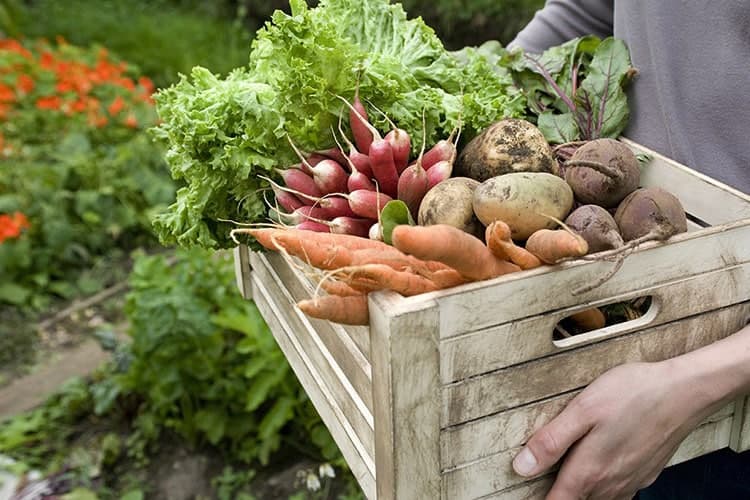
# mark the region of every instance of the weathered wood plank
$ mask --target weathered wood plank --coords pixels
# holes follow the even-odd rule
[[[641,170],[641,186],[659,186],[665,188],[679,198],[686,211],[695,215],[704,221],[712,225],[718,225],[750,217],[750,196],[706,176],[662,155],[626,139],[622,140],[637,152],[650,154],[653,160]]]
[[[732,436],[730,446],[734,451],[742,452],[750,449],[750,396],[747,396],[738,402],[738,409],[733,423]]]
[[[514,473],[512,466],[512,460],[520,450],[520,446],[458,468],[445,472],[443,478],[444,498],[452,500],[465,500],[490,497],[491,498],[517,498],[510,495],[509,488],[523,483],[526,479]],[[698,427],[686,437],[668,463],[668,465],[674,465],[698,456],[727,447],[729,443],[732,423],[732,416],[716,421],[707,423]],[[535,485],[531,488],[526,487],[526,491],[533,491],[536,495],[547,493],[540,485]],[[526,493],[522,498],[537,498]],[[513,494],[520,493],[517,489],[512,489]],[[551,485],[545,482],[547,488]],[[502,492],[504,496],[495,492]]]
[[[377,494],[379,500],[408,499],[440,499],[440,452],[439,445],[441,397],[438,370],[438,333],[439,315],[436,303],[398,316],[393,316],[393,297],[376,292],[369,298],[372,338],[374,399],[378,402],[375,409],[376,463],[378,477]]]
[[[568,393],[554,396],[550,398],[445,429],[441,433],[441,461],[443,470],[455,468],[522,445],[530,438],[533,433],[559,414],[562,410],[581,390],[577,390]],[[701,425],[722,420],[734,415],[736,404],[732,402],[722,408],[702,422]]]
[[[419,300],[438,300],[441,310],[441,338],[447,338],[563,308],[583,305],[686,277],[740,264],[750,261],[750,220],[673,236],[668,244],[647,243],[626,258],[620,270],[605,283],[589,292],[574,296],[570,290],[591,282],[611,269],[612,263],[604,261],[577,261],[510,274],[493,280],[473,283],[411,298],[413,303]]]
[[[236,283],[241,295],[245,299],[252,299],[252,288],[250,278],[251,268],[250,263],[249,250],[246,245],[238,245],[233,249],[235,276]]]
[[[750,302],[706,313],[584,347],[564,352],[444,386],[441,426],[446,427],[458,424],[583,387],[605,371],[625,362],[663,360],[701,347],[736,332],[743,326],[750,311]]]
[[[692,276],[579,306],[570,307],[495,327],[454,337],[441,342],[441,382],[448,383],[482,374],[533,359],[557,353],[563,348],[569,348],[599,341],[618,335],[623,335],[643,328],[656,326],[690,316],[721,308],[750,299],[750,262],[743,264]],[[653,297],[651,309],[647,314],[636,320],[607,327],[597,331],[579,335],[553,343],[552,338],[554,326],[562,319],[580,310],[628,300],[649,295]]]
[[[348,380],[352,385],[371,414],[373,406],[372,395],[371,367],[369,361],[363,355],[348,333],[339,325],[326,321],[305,317],[327,349],[335,359]],[[264,280],[273,280],[283,287],[285,292],[289,298],[289,305],[296,313],[301,314],[294,305],[295,301],[311,297],[310,284],[302,282],[299,277],[293,274],[288,265],[280,256],[271,254],[267,255],[254,253],[250,257],[256,273],[259,273]]]
[[[266,301],[262,309],[256,295],[256,303],[264,317],[270,314],[277,316],[277,323],[283,326],[284,330],[291,333],[293,339],[314,365],[317,372],[320,376],[319,383],[326,386],[344,413],[359,439],[365,446],[369,454],[374,455],[374,429],[373,416],[349,380],[343,372],[338,362],[327,348],[304,314],[295,307],[292,299],[277,276],[266,266],[260,264],[255,266],[252,275],[254,291],[261,290]]]
[[[363,442],[349,421],[349,410],[341,407],[338,403],[338,399],[326,384],[322,382],[324,378],[316,362],[311,359],[310,354],[298,341],[295,333],[284,319],[284,314],[268,299],[271,295],[262,281],[253,278],[252,283],[255,293],[255,302],[268,324],[277,342],[311,401],[337,444],[352,472],[367,498],[372,500],[376,498],[376,489],[374,455],[374,444]]]
[[[321,273],[308,266],[307,271],[303,271],[306,265],[298,259],[292,259],[294,265],[278,253],[268,252],[264,254],[255,254],[267,261],[280,277],[287,287],[291,295],[297,300],[306,299],[313,296],[317,286],[317,279]],[[369,328],[364,326],[343,326],[324,321],[318,321],[321,327],[327,327],[337,329],[349,336],[359,350],[362,357],[369,363],[369,353],[370,347]]]

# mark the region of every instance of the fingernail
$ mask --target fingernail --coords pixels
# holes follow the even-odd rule
[[[523,448],[521,452],[517,455],[513,461],[513,468],[519,475],[526,476],[532,475],[538,463],[531,451],[527,448]]]

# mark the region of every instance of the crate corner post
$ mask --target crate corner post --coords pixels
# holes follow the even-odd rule
[[[250,250],[246,245],[242,244],[235,246],[233,250],[236,283],[242,297],[248,300],[252,299],[252,284],[250,276],[251,271],[250,256]]]
[[[373,390],[373,399],[378,402],[375,408],[375,454],[378,500],[403,500],[420,498],[441,499],[440,422],[441,390],[439,372],[439,307],[435,301],[429,300],[414,307],[402,308],[399,301],[390,294],[376,293],[370,296],[370,316]]]

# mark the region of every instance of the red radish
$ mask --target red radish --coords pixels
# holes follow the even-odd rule
[[[422,164],[426,139],[426,129],[424,126],[424,115],[423,117],[423,128],[422,147],[415,164],[408,166],[400,175],[398,183],[398,199],[404,201],[414,219],[418,218],[419,207],[422,200],[429,189],[429,180],[426,171],[423,169]]]
[[[308,230],[317,232],[321,232],[330,233],[331,231],[329,225],[322,223],[310,220],[301,223],[293,227],[297,229],[304,230]]]
[[[363,189],[373,191],[377,190],[376,186],[370,178],[361,172],[357,171],[349,175],[347,182],[347,186],[348,192],[357,191],[355,190]]]
[[[454,137],[455,129],[447,139],[443,139],[439,141],[429,150],[425,153],[422,161],[422,165],[424,169],[428,170],[437,163],[444,160],[453,163],[455,160],[457,153],[456,143],[459,141],[457,137],[454,143]]]
[[[350,119],[350,125],[356,146],[359,151],[365,152],[369,151],[370,146],[374,138],[380,136],[373,134],[368,120],[368,116],[366,110],[359,97],[359,86],[357,85],[353,101],[350,107],[349,117]]]
[[[417,219],[420,204],[424,196],[431,186],[429,181],[428,174],[422,167],[419,161],[417,163],[408,167],[401,173],[398,183],[398,194],[397,198],[405,202],[415,220]]]
[[[387,133],[384,139],[391,144],[394,160],[398,174],[400,174],[407,167],[411,150],[411,140],[409,134],[404,130],[397,127],[396,125],[386,114],[371,103],[368,103],[385,118],[393,129]]]
[[[380,213],[384,207],[392,198],[385,193],[366,190],[357,190],[350,193],[347,198],[351,209],[354,213],[361,217],[373,219],[378,219]]]
[[[346,216],[353,217],[357,215],[352,211],[349,203],[347,199],[341,196],[327,196],[317,201],[316,204],[321,208],[325,210],[328,215],[326,218],[331,218],[341,216]]]
[[[369,155],[373,173],[381,191],[394,198],[397,194],[398,188],[398,173],[395,164],[392,147],[388,142],[383,139],[374,139],[370,147]]]
[[[411,150],[411,141],[409,135],[405,130],[398,128],[394,128],[386,134],[385,139],[392,146],[394,162],[398,173],[402,173],[407,167]]]
[[[349,149],[349,153],[346,158],[353,174],[355,170],[365,175],[368,179],[372,178],[372,172],[370,158],[365,154],[358,151],[354,145],[346,136],[346,135],[342,129],[341,116],[339,116],[338,130]],[[334,131],[334,139],[341,150],[343,149],[339,143]]]
[[[441,160],[432,166],[430,169],[426,170],[429,188],[431,188],[450,177],[453,169],[453,163],[445,160]]]
[[[310,166],[314,166],[328,158],[327,156],[315,152],[310,154],[306,157],[306,161]],[[296,165],[299,168],[305,169],[306,167],[302,162]],[[306,172],[309,173],[311,172]]]
[[[369,228],[375,223],[372,219],[364,218],[358,218],[342,216],[332,219],[329,224],[330,230],[332,233],[339,234],[346,234],[368,238]]]
[[[270,214],[271,218],[280,222],[285,225],[297,225],[308,220],[312,220],[319,222],[333,218],[329,212],[325,208],[313,206],[303,206],[290,213],[285,213],[272,208]]]
[[[305,195],[318,198],[323,195],[311,176],[298,169],[289,168],[287,169],[276,169],[277,173],[281,176],[286,186],[291,189]]]
[[[347,182],[347,188],[348,192],[354,191],[359,189],[376,190],[375,186],[371,179],[372,174],[369,157],[360,154],[346,137],[341,128],[341,120],[339,120],[339,131],[344,139],[350,147],[350,155],[345,157],[349,165],[351,172],[348,177]],[[351,159],[355,153],[363,158],[366,162],[366,166],[367,172],[361,171],[356,163]],[[332,129],[334,139],[337,145],[342,149],[335,134]]]
[[[325,159],[316,165],[312,167],[313,180],[320,190],[324,194],[343,192],[347,190],[347,182],[349,175],[340,164],[333,160],[329,159]]]
[[[288,212],[291,212],[306,204],[293,194],[284,190],[279,186],[274,183],[271,187],[274,193],[275,200],[282,208]]]
[[[368,237],[372,240],[383,241],[383,236],[380,223],[376,221],[370,228],[368,232]]]
[[[317,155],[325,157],[335,161],[341,165],[346,165],[347,163],[346,157],[341,148],[337,147],[333,147],[328,149],[313,152],[313,155]]]

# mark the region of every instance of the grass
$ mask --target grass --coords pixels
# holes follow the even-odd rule
[[[252,34],[239,22],[231,21],[234,14],[207,2],[195,6],[162,0],[65,0],[38,0],[32,3],[17,6],[14,10],[13,28],[25,36],[30,38],[62,36],[73,44],[86,46],[92,44],[102,45],[126,60],[135,64],[159,86],[163,87],[175,81],[180,73],[187,74],[193,66],[200,65],[222,74],[246,63]]]

